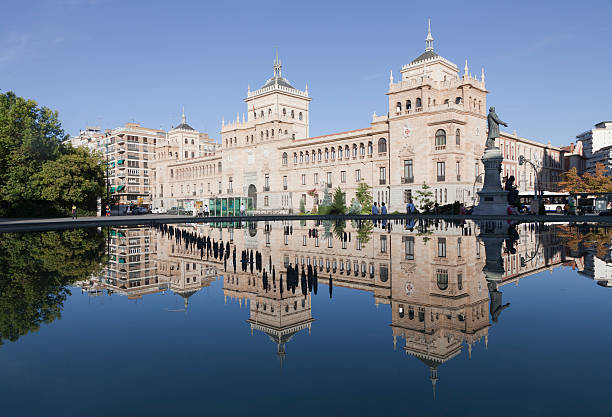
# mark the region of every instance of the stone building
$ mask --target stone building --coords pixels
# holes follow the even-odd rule
[[[381,117],[375,114],[367,127],[315,137],[309,136],[309,108],[311,99],[306,85],[301,91],[283,76],[281,63],[277,56],[274,62],[273,75],[257,90],[248,89],[244,102],[247,110],[230,122],[222,121],[220,149],[212,154],[183,159],[183,151],[179,150],[179,157],[165,145],[157,150],[154,207],[182,206],[190,209],[193,204],[215,198],[232,200],[249,198],[256,212],[296,213],[302,200],[307,211],[313,209],[325,191],[341,187],[349,204],[361,182],[372,186],[374,201],[387,204],[389,212],[403,210],[408,199],[425,184],[431,187],[435,200],[443,205],[457,201],[472,205],[481,186],[483,169],[480,159],[486,139],[487,94],[484,69],[478,78],[471,74],[466,60],[462,75],[457,66],[434,51],[432,34],[428,30],[424,52],[401,68],[398,80],[391,71],[387,93],[388,109]],[[543,189],[553,189],[562,169],[560,149],[503,132],[500,142],[505,157],[502,177],[515,176],[522,191],[531,191],[536,184],[530,166],[518,167],[518,159],[521,154],[539,164]]]

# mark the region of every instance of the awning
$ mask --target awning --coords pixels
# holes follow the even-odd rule
[[[117,191],[121,191],[126,187],[123,185],[121,185],[117,187]]]
[[[111,193],[114,193],[115,191],[115,187],[111,187],[110,190]]]
[[[118,165],[122,165],[124,162],[124,160],[122,159],[118,160],[117,163]]]
[[[124,258],[120,258],[119,261],[119,263],[125,263],[126,262]]]
[[[115,162],[112,162],[109,164],[111,168],[114,168],[115,166]]]

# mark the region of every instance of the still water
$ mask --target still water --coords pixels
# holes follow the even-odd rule
[[[612,315],[612,230],[594,226],[455,222],[440,221],[424,224],[283,222],[236,225],[168,225],[155,228],[117,228],[0,235],[0,400],[2,415],[37,416],[175,415],[350,416],[608,416],[612,413],[605,401],[611,385],[612,341],[608,321]]]

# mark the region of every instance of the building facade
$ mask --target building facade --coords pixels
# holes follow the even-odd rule
[[[479,77],[472,76],[466,60],[462,75],[457,66],[434,51],[432,34],[428,31],[424,52],[401,69],[397,80],[391,71],[387,93],[388,109],[385,115],[374,115],[367,127],[315,137],[309,137],[309,114],[310,98],[307,85],[303,90],[294,87],[282,74],[282,66],[278,57],[274,60],[273,75],[257,90],[248,89],[245,100],[246,111],[231,122],[222,121],[220,149],[196,158],[184,157],[183,151],[160,146],[156,151],[154,205],[159,208],[177,206],[191,208],[200,201],[216,198],[228,199],[249,198],[256,212],[283,213],[298,212],[302,200],[308,212],[316,207],[326,189],[331,192],[338,186],[346,193],[347,205],[352,200],[360,183],[367,183],[372,189],[374,201],[386,203],[389,212],[404,210],[405,204],[425,183],[430,187],[435,201],[442,205],[457,201],[470,205],[477,202],[477,191],[481,188],[484,170],[481,161],[487,134],[486,118],[488,109],[484,70]],[[503,132],[498,143],[504,155],[502,181],[514,174],[521,191],[532,192],[535,186],[535,173],[530,165],[519,166],[519,157],[523,155],[537,165],[541,190],[555,189],[562,169],[561,149]]]
[[[596,124],[593,129],[588,130],[576,136],[577,140],[582,143],[583,150],[586,161],[586,171],[592,174],[595,173],[596,164],[600,163],[604,165],[610,174],[612,167],[611,150],[612,144],[612,121],[603,121]]]

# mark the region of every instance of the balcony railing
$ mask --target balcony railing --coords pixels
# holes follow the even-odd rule
[[[380,185],[385,185],[386,183],[386,179],[380,179],[379,182]]]
[[[437,181],[440,182],[446,181],[445,180],[445,176],[438,175],[437,177]]]
[[[401,179],[401,183],[404,184],[413,183],[414,181],[414,177],[412,176],[410,177],[402,177]]]
[[[227,194],[233,194],[233,188],[228,188],[227,190]]]
[[[270,190],[270,186],[264,186],[263,189],[264,192],[269,192]]]
[[[285,192],[288,188],[288,186],[287,185],[283,185],[283,190],[285,190]]]
[[[326,184],[327,188],[332,188],[332,183],[328,183]]]
[[[446,145],[436,145],[435,148],[436,151],[444,150],[446,149]]]
[[[457,175],[457,181],[461,181],[461,175]]]

